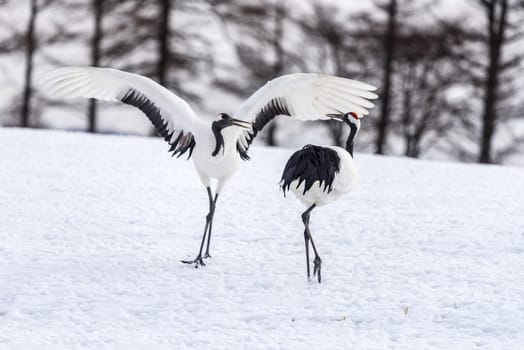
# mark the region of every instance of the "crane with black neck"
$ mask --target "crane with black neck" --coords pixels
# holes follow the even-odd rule
[[[314,208],[328,204],[338,199],[355,188],[358,177],[357,168],[353,160],[353,154],[354,142],[361,124],[359,115],[355,112],[327,114],[332,119],[340,121],[349,126],[350,131],[344,148],[336,146],[327,146],[307,145],[293,154],[287,162],[284,168],[281,180],[281,187],[284,193],[291,191],[307,209],[302,214],[302,219],[304,226],[304,234],[306,258],[307,278],[310,279],[309,243],[311,243],[315,256],[313,274],[321,283],[321,265],[322,261],[313,240],[309,226],[311,213]]]

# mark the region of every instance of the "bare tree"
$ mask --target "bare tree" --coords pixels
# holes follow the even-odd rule
[[[20,90],[4,108],[5,115],[11,117],[6,119],[9,125],[15,125],[27,127],[41,127],[38,117],[45,104],[43,96],[36,94],[33,81],[35,61],[37,58],[41,62],[49,62],[46,49],[57,43],[63,43],[71,39],[70,33],[61,26],[46,18],[47,23],[43,24],[42,13],[49,13],[63,5],[61,0],[32,0],[28,2],[4,1],[0,6],[10,6],[9,11],[15,11],[29,6],[27,25],[8,20],[1,23],[2,29],[2,37],[0,41],[0,54],[5,55],[8,60],[17,61],[19,56],[24,56],[23,63],[19,64],[23,67],[23,75],[15,76],[7,67],[2,75],[4,79],[10,79],[9,85],[21,85]]]
[[[508,60],[503,57],[503,49],[514,40],[520,40],[523,33],[521,25],[518,32],[508,36],[508,31],[514,24],[509,22],[509,15],[508,11],[523,11],[523,1],[499,0],[477,0],[479,4],[483,7],[487,22],[486,35],[485,40],[487,48],[487,64],[485,68],[483,88],[484,93],[482,113],[482,130],[480,144],[479,162],[484,163],[489,163],[493,161],[493,138],[496,131],[497,124],[500,118],[497,108],[501,101],[500,91],[500,82],[502,74],[507,70],[512,68],[520,63],[524,57],[521,52]]]
[[[39,0],[31,0],[29,4],[30,6],[30,14],[25,35],[25,56],[24,83],[22,99],[22,105],[20,119],[20,125],[23,127],[29,127],[29,120],[31,112],[32,79],[33,71],[33,60],[36,47],[36,37],[35,32],[36,22],[40,8]]]
[[[59,33],[48,37],[40,37],[36,31],[37,20],[41,12],[47,7],[53,3],[53,0],[30,0],[29,5],[29,19],[23,37],[24,57],[25,55],[23,86],[20,113],[20,125],[23,127],[28,127],[31,123],[33,88],[33,77],[34,59],[38,46],[39,41],[44,44],[56,41],[60,36]]]
[[[298,22],[308,42],[312,43],[312,47],[319,51],[319,55],[323,57],[323,62],[330,62],[333,67],[331,72],[337,76],[350,77],[356,78],[348,70],[347,61],[352,58],[347,54],[354,51],[351,43],[353,42],[347,21],[347,16],[334,16],[340,11],[332,5],[315,4],[313,14],[311,17],[298,18]],[[342,133],[343,129],[337,121],[326,121],[332,140],[333,144],[342,146],[344,141]],[[319,67],[321,72],[323,67]]]
[[[92,7],[94,23],[93,24],[93,32],[91,42],[91,66],[99,66],[100,62],[101,54],[102,28],[102,20],[104,12],[104,0],[92,0]],[[96,132],[97,120],[97,103],[95,99],[90,99],[88,106],[88,131],[92,133]]]
[[[477,161],[483,163],[491,163],[502,158],[499,155],[508,155],[515,146],[510,144],[499,150],[494,147],[494,140],[499,128],[513,119],[522,117],[522,110],[518,107],[522,106],[522,96],[519,97],[518,79],[523,73],[524,54],[520,48],[524,43],[524,28],[522,21],[524,14],[524,2],[520,0],[472,0],[471,3],[477,5],[476,9],[485,17],[480,28],[477,23],[464,24],[468,22],[445,24],[449,29],[468,39],[469,45],[459,54],[457,63],[463,67],[462,73],[469,78],[470,84],[475,90],[475,99],[480,102],[479,113],[479,127],[471,128],[470,137],[476,137],[478,148]],[[520,142],[521,135],[513,135],[514,142]]]
[[[238,59],[241,64],[244,75],[243,81],[232,80],[226,81],[218,79],[216,85],[233,93],[244,96],[246,91],[254,91],[265,82],[286,72],[288,65],[289,54],[284,48],[284,27],[288,19],[287,9],[281,2],[266,0],[259,3],[253,3],[247,4],[242,1],[231,1],[215,0],[211,2],[214,12],[221,21],[229,38],[232,42]],[[274,146],[278,144],[275,137],[279,121],[274,120],[265,131],[265,141],[267,145]]]
[[[272,43],[273,51],[274,49],[275,58],[272,75],[275,77],[280,75],[284,72],[285,66],[285,53],[283,47],[283,40],[284,32],[283,30],[286,13],[285,7],[281,4],[277,3],[274,8],[274,12],[273,16],[274,20],[274,25]],[[267,134],[267,145],[272,146],[276,146],[277,142],[275,138],[277,127],[277,121],[273,121],[268,127]]]
[[[382,7],[387,11],[387,28],[384,34],[383,39],[384,56],[381,97],[380,112],[379,121],[377,127],[376,149],[376,153],[380,154],[384,154],[387,140],[387,133],[390,117],[390,110],[392,86],[393,65],[395,49],[397,26],[398,5],[396,0],[389,0],[388,4]]]
[[[119,68],[149,76],[168,88],[173,89],[182,97],[194,101],[198,101],[200,97],[188,88],[188,84],[183,84],[181,77],[191,76],[194,81],[205,72],[205,67],[212,64],[212,58],[208,51],[211,45],[197,26],[188,26],[188,21],[202,15],[202,10],[197,6],[198,2],[186,0],[138,0],[121,5],[115,12],[115,17],[119,18],[108,23],[107,31],[121,34],[104,45],[108,62]],[[178,26],[173,22],[173,18],[180,18]],[[180,16],[176,14],[185,14]]]
[[[380,42],[384,32],[376,21],[369,18],[368,14],[363,12],[345,13],[333,5],[317,4],[313,8],[313,15],[305,17],[299,17],[296,21],[300,24],[304,37],[304,41],[309,43],[307,49],[300,52],[300,56],[311,59],[307,56],[307,51],[317,51],[310,55],[318,58],[318,64],[312,66],[310,61],[303,64],[312,67],[307,70],[321,71],[352,79],[358,79],[369,82],[380,82],[379,68],[382,49]],[[333,144],[343,146],[345,139],[344,130],[337,121],[326,121]]]
[[[199,69],[202,62],[209,60],[209,56],[202,52],[196,52],[195,47],[207,47],[199,33],[190,34],[186,33],[186,28],[182,24],[180,29],[174,30],[172,21],[175,11],[185,12],[198,11],[191,7],[193,3],[186,0],[164,0],[160,1],[152,0],[123,1],[117,0],[91,0],[89,4],[81,2],[63,3],[62,7],[74,13],[82,13],[86,11],[91,14],[93,20],[92,31],[88,36],[82,33],[82,37],[89,37],[85,44],[89,46],[91,54],[90,64],[95,66],[106,65],[138,73],[152,78],[168,88],[173,88],[183,97],[194,101],[198,100],[198,96],[190,91],[184,84],[180,84],[180,76],[184,74],[193,74],[195,79],[203,69]],[[90,100],[87,111],[88,127],[89,132],[95,132],[97,128],[97,105],[95,100]],[[152,128],[150,134],[157,134]],[[104,33],[115,33],[108,36]]]
[[[126,5],[127,1],[111,0],[91,0],[88,2],[79,2],[59,0],[54,0],[57,4],[54,10],[61,10],[73,14],[77,18],[87,13],[88,17],[91,21],[91,33],[69,31],[67,28],[61,29],[63,38],[61,42],[63,44],[68,41],[78,42],[82,43],[88,47],[90,52],[89,65],[94,66],[99,66],[104,65],[107,61],[108,55],[103,45],[106,40],[105,35],[109,26],[105,24],[117,20],[117,16],[112,12],[120,6]],[[98,131],[98,102],[94,99],[89,99],[86,112],[87,122],[87,132],[94,133]],[[68,62],[55,62],[56,65],[71,64]],[[56,59],[52,57],[47,58],[52,62]]]
[[[166,81],[168,64],[170,56],[170,40],[171,36],[170,23],[171,14],[172,2],[171,0],[161,0],[161,5],[157,8],[159,8],[159,16],[162,20],[159,22],[158,35],[158,63],[157,72],[158,80],[161,85],[165,85]]]
[[[444,28],[435,26],[422,28],[414,27],[408,27],[397,33],[397,45],[398,49],[395,78],[398,89],[398,115],[394,120],[405,143],[404,155],[411,157],[417,157],[447,136],[451,131],[459,127],[463,120],[465,115],[469,115],[469,105],[465,98],[457,100],[453,93],[452,89],[461,87],[466,83],[455,64],[455,47],[463,44],[463,40]]]

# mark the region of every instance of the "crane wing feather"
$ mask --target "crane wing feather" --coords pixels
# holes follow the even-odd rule
[[[247,152],[249,146],[260,131],[277,116],[284,115],[303,120],[330,119],[326,114],[354,112],[364,117],[375,104],[369,101],[379,97],[373,92],[377,89],[371,85],[358,81],[324,74],[308,73],[296,73],[282,76],[268,82],[251,95],[234,113],[234,117],[240,119],[252,122],[251,129],[242,132],[237,143],[237,147],[243,159],[249,159]]]
[[[171,146],[170,153],[180,156],[189,150],[189,157],[195,144],[195,140],[192,130],[196,117],[193,111],[187,102],[152,80],[143,76],[114,69],[93,67],[63,67],[48,71],[40,76],[37,84],[48,94],[57,98],[92,98],[109,101],[118,101],[135,107],[142,111],[151,121],[159,133]]]

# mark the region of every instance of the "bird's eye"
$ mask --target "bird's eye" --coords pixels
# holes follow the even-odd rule
[[[225,114],[221,114],[221,119],[227,119],[227,115]]]

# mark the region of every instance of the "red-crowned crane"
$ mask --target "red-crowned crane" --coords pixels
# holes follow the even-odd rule
[[[354,141],[360,128],[360,122],[359,115],[354,112],[345,113],[327,114],[330,118],[341,121],[350,127],[350,132],[345,147],[308,145],[297,151],[290,157],[284,168],[281,180],[281,187],[284,193],[291,191],[302,203],[307,208],[302,214],[302,219],[304,226],[304,234],[306,258],[307,277],[310,281],[309,243],[311,243],[315,256],[314,261],[313,276],[317,276],[319,284],[321,281],[321,259],[314,244],[309,226],[311,212],[315,207],[325,205],[337,199],[351,191],[356,186],[358,175],[356,166],[353,160],[353,151]]]
[[[86,67],[64,67],[51,70],[41,76],[38,83],[48,94],[62,98],[93,98],[110,101],[117,101],[137,107],[151,120],[158,132],[171,147],[169,151],[176,155],[180,156],[186,153],[192,159],[199,178],[207,190],[209,201],[209,212],[206,217],[205,227],[198,253],[195,259],[182,261],[197,267],[205,265],[203,258],[208,258],[213,221],[217,200],[225,184],[237,170],[241,161],[250,159],[247,152],[250,145],[259,132],[276,116],[284,115],[301,119],[330,119],[327,115],[342,110],[354,110],[367,115],[367,109],[374,105],[367,100],[377,97],[371,91],[374,87],[360,82],[322,74],[302,73],[285,75],[270,81],[260,88],[243,103],[232,115],[220,113],[214,121],[197,118],[195,114],[187,102],[149,78],[135,74],[108,68]],[[217,180],[213,191],[210,179]],[[202,253],[207,238],[206,253]]]

